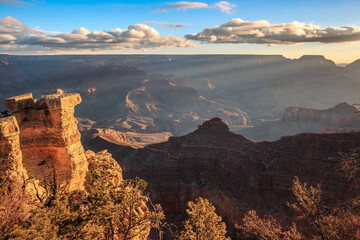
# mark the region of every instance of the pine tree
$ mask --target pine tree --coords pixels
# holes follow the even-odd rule
[[[207,199],[197,198],[195,203],[191,201],[187,203],[188,207],[186,211],[188,216],[184,223],[184,228],[179,235],[179,239],[184,240],[221,240],[230,239],[224,235],[226,235],[226,227],[225,223],[221,221],[221,217],[215,213],[215,208]]]

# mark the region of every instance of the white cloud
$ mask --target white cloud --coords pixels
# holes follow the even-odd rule
[[[229,14],[232,13],[232,9],[236,7],[237,6],[226,1],[220,1],[210,5],[206,3],[200,2],[195,2],[179,1],[177,2],[171,3],[167,3],[167,6],[163,8],[156,9],[155,12],[167,12],[171,10],[184,10],[191,9],[210,8],[217,8],[221,10],[221,11]]]
[[[222,1],[215,3],[212,5],[214,8],[218,8],[223,12],[230,14],[232,13],[232,9],[236,7],[236,5],[234,4],[232,4],[226,1]]]
[[[254,22],[244,21],[238,18],[236,18],[224,24],[210,28],[205,29],[199,33],[189,34],[184,37],[190,40],[195,40],[208,43],[245,43],[266,44],[270,45],[277,44],[295,44],[309,42],[315,42],[328,43],[341,42],[360,41],[360,28],[355,26],[333,27],[329,27],[324,29],[317,25],[302,23],[295,21],[289,23],[271,24],[265,20],[256,21]]]
[[[46,34],[41,31],[29,28],[18,20],[11,17],[6,17],[0,21],[0,46],[11,45],[20,47],[29,46],[55,50],[79,50],[83,49],[96,50],[127,49],[140,49],[144,50],[149,49],[153,49],[179,47],[196,47],[196,45],[189,40],[171,35],[163,36],[155,29],[145,24],[139,24],[131,25],[125,30],[118,28],[108,31],[90,31],[83,27],[74,30],[70,33]]]
[[[7,16],[0,20],[0,44],[8,44],[19,39],[19,38],[28,34],[32,34],[41,33],[37,30],[28,28],[22,23],[17,19]]]
[[[5,19],[1,19],[0,22],[0,26],[2,26],[2,27],[10,29],[11,28],[15,28],[26,29],[27,27],[17,19],[10,17],[12,16],[8,16],[6,17],[3,18]]]
[[[85,35],[90,34],[90,31],[84,27],[82,27],[78,29],[74,29],[72,33],[73,34],[79,34],[87,36]]]
[[[16,37],[13,36],[8,34],[0,34],[0,44],[7,44],[11,42],[16,40]]]

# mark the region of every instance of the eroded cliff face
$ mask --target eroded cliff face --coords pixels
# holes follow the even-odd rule
[[[81,136],[77,128],[77,121],[74,117],[74,106],[81,102],[81,98],[79,94],[68,94],[58,90],[52,94],[43,96],[38,100],[33,99],[32,94],[27,94],[6,99],[5,104],[13,113],[11,117],[7,117],[2,119],[1,127],[6,129],[10,125],[5,123],[11,120],[13,124],[13,128],[14,136],[7,134],[2,142],[10,142],[12,151],[14,156],[16,155],[16,162],[22,162],[29,176],[39,180],[42,185],[49,185],[57,187],[65,187],[70,191],[77,189],[83,189],[83,185],[87,169],[87,162],[83,148],[80,140]]]
[[[324,194],[324,200],[330,202],[351,197],[353,193],[349,185],[343,177],[337,170],[340,159],[339,152],[350,152],[360,147],[360,132],[321,134],[312,133],[286,137],[274,142],[256,142],[234,133],[230,132],[228,126],[218,118],[214,118],[204,123],[194,132],[181,137],[170,137],[169,141],[149,146],[129,152],[121,152],[116,157],[124,167],[124,178],[138,176],[148,181],[152,200],[161,203],[167,216],[180,216],[185,213],[186,202],[194,200],[198,196],[208,198],[216,207],[218,212],[227,223],[230,229],[241,219],[244,213],[250,209],[254,209],[261,214],[270,214],[282,220],[293,217],[291,211],[286,205],[287,201],[291,202],[293,196],[289,189],[295,176],[298,176],[301,181],[305,181],[312,185],[321,184]]]
[[[39,100],[33,98],[32,94],[26,94],[6,99],[5,105],[13,112],[12,116],[0,117],[0,176],[1,196],[0,200],[2,207],[15,196],[22,194],[20,199],[15,198],[18,204],[32,210],[36,210],[33,201],[39,201],[45,204],[50,203],[55,190],[58,190],[75,193],[80,209],[85,208],[87,204],[86,191],[94,187],[93,182],[87,182],[95,176],[101,181],[108,181],[108,187],[119,188],[123,185],[122,169],[109,152],[105,150],[95,153],[91,151],[85,152],[80,140],[81,137],[77,127],[77,121],[74,117],[74,106],[81,102],[80,94],[73,94],[65,93],[61,90],[57,90],[51,94],[42,96]],[[137,240],[147,239],[151,228],[145,223],[131,230],[132,239]],[[149,211],[144,200],[139,207],[133,210],[137,216],[145,217]],[[26,210],[26,218],[31,219],[30,211]],[[124,134],[118,136],[120,140],[127,140]],[[104,131],[104,134],[112,135],[112,132]],[[117,233],[116,238],[121,238],[121,233]],[[123,221],[127,221],[129,217],[125,216]],[[7,185],[2,185],[4,179]],[[20,192],[14,190],[25,190]],[[102,171],[96,172],[99,168]],[[108,205],[105,207],[114,207]]]
[[[10,117],[0,118],[0,176],[3,176],[9,179],[11,183],[19,184],[23,184],[28,177],[27,172],[23,166],[22,161],[23,160],[22,153],[20,147],[20,142],[19,135],[20,133],[18,124],[15,117],[9,116]]]

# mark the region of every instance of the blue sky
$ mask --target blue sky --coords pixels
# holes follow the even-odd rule
[[[267,0],[226,1],[231,10],[225,11],[215,5],[222,1],[182,1],[191,4],[201,4],[208,7],[180,9],[175,8],[180,1],[113,1],[109,0],[101,1],[42,1],[0,0],[0,20],[8,16],[19,21],[29,29],[36,29],[48,36],[55,36],[62,33],[71,33],[75,29],[85,27],[89,32],[98,31],[109,31],[116,28],[126,30],[129,26],[140,23],[148,25],[164,37],[170,34],[177,38],[178,43],[163,45],[168,39],[161,40],[162,43],[139,45],[130,44],[125,47],[110,47],[103,42],[90,48],[78,42],[71,48],[64,45],[70,43],[57,41],[58,45],[50,44],[35,38],[24,40],[24,36],[19,37],[19,33],[15,36],[16,40],[10,41],[9,35],[3,42],[3,49],[0,44],[0,52],[13,54],[82,53],[89,51],[93,53],[123,53],[127,54],[136,53],[183,53],[202,54],[206,53],[265,54],[282,54],[288,57],[299,57],[304,54],[321,54],[337,62],[350,62],[360,57],[360,46],[357,32],[360,25],[360,0],[345,0],[341,1],[329,0],[325,1],[321,0],[316,1],[304,0],[300,1],[290,0],[271,1]],[[223,40],[213,41],[207,41],[203,33],[196,37],[187,37],[196,47],[179,39],[188,34],[200,33],[207,27],[212,27],[227,23],[236,18],[253,23],[260,20],[265,20],[272,25],[296,21],[300,23],[316,25],[321,31],[329,27],[353,27],[351,31],[352,37],[327,43],[328,39],[332,38],[333,29],[322,34],[321,39],[302,42],[293,38],[284,40],[271,35],[267,41],[259,43],[261,36],[249,39],[245,35],[237,36],[242,40],[234,40],[234,33],[231,33],[231,42]],[[166,23],[184,25],[178,28],[165,27]],[[337,35],[344,33],[344,29],[340,29]],[[156,9],[170,9],[161,12]],[[239,30],[245,25],[239,25]],[[120,44],[118,38],[115,44]]]

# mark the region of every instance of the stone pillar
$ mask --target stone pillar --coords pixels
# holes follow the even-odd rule
[[[61,187],[65,187],[70,191],[84,188],[83,184],[85,180],[85,176],[88,169],[87,162],[82,144],[80,140],[81,136],[77,128],[77,121],[74,116],[74,107],[81,102],[81,98],[79,94],[67,94],[59,90],[52,94],[43,96],[37,101],[33,99],[32,94],[27,94],[6,99],[5,104],[13,113],[20,127],[20,144],[25,166],[29,176],[38,179],[44,185],[57,188]]]
[[[65,164],[70,167],[71,178],[69,182],[69,190],[83,189],[86,173],[88,169],[88,163],[86,158],[84,149],[81,143],[81,135],[77,126],[78,122],[74,116],[74,107],[82,102],[82,100],[79,93],[68,94],[58,90],[55,94],[47,95],[43,96],[42,98],[50,112],[51,117],[51,121],[54,127],[59,130],[60,134],[58,137],[61,141],[67,157],[59,156],[58,163],[61,165],[66,162],[69,164]],[[64,171],[59,167],[59,173],[65,172],[67,173],[68,169],[64,169]]]
[[[23,161],[22,153],[20,147],[19,133],[20,134],[18,123],[13,115],[8,117],[0,118],[0,176],[7,178],[11,183],[24,184],[28,177],[26,171],[23,166],[22,159]]]

